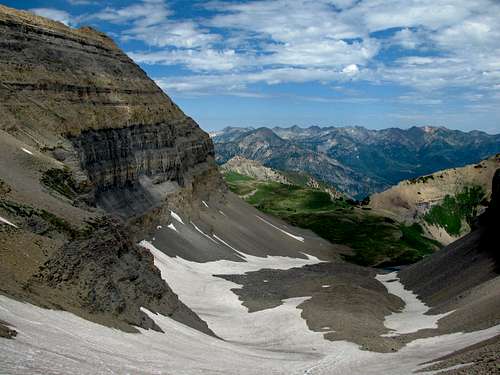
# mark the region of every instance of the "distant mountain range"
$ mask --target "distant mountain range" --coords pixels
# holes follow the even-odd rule
[[[287,128],[278,127],[270,128],[241,128],[229,127],[211,134],[215,146],[217,162],[221,164],[238,155],[260,162],[265,165],[279,170],[305,172],[321,180],[358,199],[383,190],[401,181],[432,173],[439,170],[462,166],[474,163],[500,152],[500,134],[492,135],[479,131],[464,132],[440,127],[414,127],[407,129],[391,128],[380,130],[372,130],[361,127],[322,127],[314,126],[307,128],[294,126]]]

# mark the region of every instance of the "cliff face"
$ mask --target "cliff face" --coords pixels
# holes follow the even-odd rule
[[[176,120],[188,120],[182,112],[112,41],[103,34],[89,28],[74,30],[63,25],[28,13],[0,7],[0,29],[2,33],[2,42],[0,46],[1,65],[2,99],[8,121],[3,123],[2,127],[19,125],[36,126],[35,133],[43,127],[56,133],[77,135],[87,129],[120,128],[135,125],[147,125]]]
[[[179,300],[161,277],[151,255],[133,244],[160,220],[167,220],[166,208],[174,205],[179,212],[188,211],[195,196],[216,194],[220,187],[211,140],[192,119],[186,116],[152,80],[106,36],[90,28],[72,29],[52,21],[0,5],[0,150],[0,219],[5,219],[0,226],[0,293],[52,308],[62,308],[92,320],[129,330],[131,325],[159,329],[140,307],[169,316],[204,332],[211,333],[206,324]]]
[[[91,186],[95,191],[98,204],[108,210],[128,216],[144,213],[146,209],[159,204],[166,192],[171,192],[176,186],[160,185],[171,181],[182,187],[190,184],[196,174],[214,170],[213,147],[210,139],[191,118],[187,117],[153,81],[105,35],[89,28],[74,30],[58,23],[1,6],[0,11],[0,31],[2,38],[0,45],[0,98],[2,117],[0,128],[22,140],[39,148],[53,151],[57,158],[72,166],[79,182]],[[123,201],[110,200],[107,191],[127,187],[127,198]],[[131,207],[137,201],[142,202]]]

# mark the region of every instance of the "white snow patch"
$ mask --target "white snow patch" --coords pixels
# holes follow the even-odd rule
[[[26,153],[30,155],[33,155],[33,153],[29,150],[23,147],[22,146],[21,150]]]
[[[303,237],[294,235],[278,227],[261,217],[257,215],[254,215],[258,218],[264,222],[278,230],[287,235],[299,241],[304,242],[304,238]]]
[[[16,225],[4,218],[0,216],[0,222],[4,223],[11,226],[15,228],[18,228],[17,225]]]
[[[266,279],[263,280],[264,283],[268,283],[268,280]]]
[[[282,305],[276,308],[261,311],[250,314],[231,290],[242,286],[212,275],[242,274],[266,268],[283,270],[321,262],[317,257],[309,256],[305,259],[276,256],[258,257],[238,251],[218,236],[214,235],[216,239],[244,257],[245,262],[224,260],[201,263],[193,262],[177,257],[170,257],[154,247],[150,242],[143,241],[139,244],[150,250],[154,257],[155,264],[160,270],[163,277],[183,302],[200,315],[217,335],[226,340],[272,348],[278,345],[284,348],[304,348],[300,331],[306,335],[305,341],[323,342],[323,338],[308,330],[306,323],[300,316],[300,311],[295,307],[308,298],[295,298],[289,299]],[[269,330],[274,326],[280,329]]]
[[[157,227],[158,231],[160,229],[162,229],[162,227],[163,226],[159,225]]]
[[[384,335],[386,337],[396,336],[403,334],[415,332],[424,329],[434,329],[438,327],[438,320],[452,313],[452,311],[443,314],[429,315],[424,315],[430,308],[418,299],[417,295],[411,291],[404,288],[404,285],[400,282],[396,272],[386,274],[379,274],[374,277],[385,286],[389,293],[397,296],[403,300],[405,304],[404,309],[400,312],[395,312],[385,317],[384,325],[394,331]]]
[[[322,285],[322,288],[327,288],[331,287],[331,285]]]
[[[420,367],[420,363],[437,358],[461,348],[492,337],[500,333],[500,325],[481,331],[463,334],[459,333],[414,341],[396,353],[377,353],[360,350],[357,345],[343,341],[331,342],[323,338],[324,332],[311,332],[296,307],[307,298],[289,298],[280,306],[250,314],[230,289],[240,287],[213,274],[240,274],[265,268],[287,269],[320,262],[317,258],[300,259],[270,256],[264,258],[246,255],[246,262],[221,261],[202,263],[191,262],[178,257],[169,257],[144,240],[141,244],[152,252],[156,266],[182,301],[195,310],[224,341],[205,335],[172,319],[143,309],[165,333],[140,329],[140,334],[129,333],[95,324],[64,311],[48,310],[0,296],[0,318],[16,328],[18,335],[14,340],[0,340],[0,373],[16,374],[37,373],[66,374],[126,373],[141,374],[158,374],[167,372],[178,375],[225,374],[259,375],[264,374],[286,374],[343,375],[347,374],[380,375],[394,375],[409,374]]]
[[[170,213],[171,211],[171,216],[176,220],[182,224],[184,224],[184,223],[181,217],[173,211],[171,209]]]
[[[209,208],[208,204],[204,201],[202,200],[203,205],[207,208]]]
[[[175,227],[173,223],[170,223],[167,227],[170,229],[176,231],[174,232],[178,232],[177,228]]]
[[[220,210],[219,211],[219,212],[221,215],[226,216],[224,212]]]
[[[205,233],[197,226],[196,225],[195,223],[191,221],[191,223],[196,230],[211,241],[217,244],[218,244],[214,239]]]

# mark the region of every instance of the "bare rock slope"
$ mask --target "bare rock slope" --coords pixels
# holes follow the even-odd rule
[[[500,323],[500,253],[498,243],[498,229],[500,225],[500,168],[494,174],[491,191],[491,202],[488,208],[478,219],[471,233],[443,248],[431,256],[400,272],[400,277],[405,286],[415,291],[423,301],[432,307],[432,312],[437,313],[450,310],[454,313],[439,321],[442,331],[450,330],[471,331]],[[432,369],[441,368],[464,363],[471,365],[462,370],[458,369],[448,373],[465,374],[473,373],[482,374],[496,373],[499,369],[496,364],[500,359],[500,335],[492,339],[438,359],[443,361],[433,365]]]
[[[448,244],[464,235],[470,231],[470,225],[462,218],[461,228],[455,232],[448,233],[445,226],[425,220],[426,215],[433,207],[441,205],[446,197],[455,197],[466,189],[475,188],[481,191],[483,198],[473,210],[479,213],[485,208],[485,202],[489,201],[491,194],[491,183],[494,173],[500,166],[500,155],[495,155],[478,163],[460,168],[448,169],[415,179],[403,181],[387,190],[375,194],[370,197],[369,207],[381,213],[399,221],[411,223],[416,222],[422,224],[430,236],[444,244]]]
[[[271,182],[275,182],[287,185],[298,185],[320,190],[329,194],[332,199],[336,199],[344,196],[345,195],[330,186],[317,180],[311,176],[304,173],[288,173],[264,166],[264,165],[257,161],[248,159],[239,155],[236,155],[221,166],[220,167],[221,172],[224,173],[234,172],[251,178],[260,181]]]
[[[238,155],[236,155],[220,167],[222,172],[234,172],[259,180],[276,182],[286,184],[291,184],[291,181],[282,174],[275,170],[271,168],[263,166],[260,162],[254,160],[250,160]]]
[[[0,5],[0,30],[2,37],[0,48],[0,174],[1,178],[0,213],[1,293],[49,307],[63,308],[93,320],[130,330],[132,325],[160,329],[139,309],[143,307],[165,314],[210,334],[208,326],[185,306],[163,281],[150,255],[133,243],[151,226],[168,202],[167,195],[188,201],[196,192],[200,178],[215,191],[218,185],[211,140],[192,119],[186,116],[152,80],[105,35],[90,28],[71,29],[62,24]]]

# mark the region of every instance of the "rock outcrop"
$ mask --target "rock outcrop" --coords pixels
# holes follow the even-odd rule
[[[120,222],[111,218],[105,218],[93,224],[91,236],[83,236],[64,245],[51,257],[29,281],[26,288],[36,295],[42,295],[44,300],[39,303],[52,307],[61,307],[71,312],[78,306],[78,312],[83,312],[96,321],[112,324],[124,329],[130,329],[129,324],[146,328],[161,330],[156,324],[141,308],[147,309],[152,312],[171,317],[208,334],[212,334],[205,323],[183,304],[161,278],[160,272],[153,264],[153,258],[149,251],[133,243]],[[121,318],[113,324],[117,317]]]
[[[150,254],[134,245],[159,221],[168,219],[166,207],[176,206],[179,211],[188,210],[195,195],[215,194],[223,188],[217,173],[212,142],[193,120],[184,114],[156,84],[106,35],[88,27],[73,29],[60,23],[0,5],[0,149],[5,152],[0,163],[0,186],[9,188],[0,194],[0,215],[14,225],[1,225],[0,251],[2,258],[0,292],[41,305],[68,310],[91,320],[128,330],[134,330],[132,326],[159,329],[140,307],[166,315],[207,333],[211,333],[206,324],[180,301],[161,277]]]
[[[332,187],[320,182],[311,176],[304,173],[289,173],[283,172],[264,166],[258,161],[247,159],[241,156],[237,155],[219,167],[223,173],[231,172],[235,172],[239,174],[247,176],[260,181],[275,182],[288,185],[295,185],[307,187],[323,191],[330,195],[331,199],[337,199],[345,196],[344,195]]]
[[[443,203],[446,196],[454,197],[465,189],[476,188],[484,194],[484,198],[474,207],[474,211],[481,212],[485,207],[485,203],[490,200],[491,192],[491,183],[494,173],[500,166],[500,153],[475,164],[459,168],[452,168],[414,179],[402,181],[397,185],[380,193],[370,196],[369,207],[376,211],[402,222],[411,223],[417,222],[423,226],[431,237],[446,245],[461,237],[470,231],[470,224],[462,218],[461,229],[456,233],[448,233],[444,227],[425,220],[425,215],[434,207]]]
[[[187,117],[145,73],[105,35],[90,28],[71,29],[59,23],[7,8],[0,7],[0,28],[3,40],[0,46],[0,98],[2,117],[0,128],[29,144],[44,150],[52,150],[57,158],[72,166],[78,179],[95,190],[97,200],[105,209],[118,212],[124,216],[142,213],[162,200],[166,192],[170,192],[178,186],[182,187],[191,183],[195,174],[213,169],[213,147],[210,139],[191,118]],[[106,191],[127,188],[123,201],[110,200]]]
[[[236,155],[220,167],[222,172],[234,172],[259,180],[272,182],[276,182],[284,184],[292,184],[286,176],[271,168],[263,166],[260,162],[253,160],[247,159],[241,156]]]

